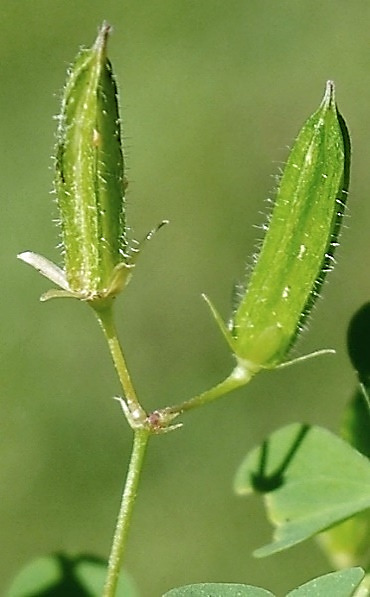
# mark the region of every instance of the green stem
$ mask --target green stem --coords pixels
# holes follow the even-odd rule
[[[110,305],[103,309],[94,309],[102,329],[107,340],[110,352],[117,372],[123,389],[125,401],[127,405],[130,415],[129,423],[135,427],[146,420],[147,416],[136,395],[128,370],[120,343],[118,338],[114,320],[112,306]]]
[[[240,362],[234,369],[228,377],[217,385],[192,398],[174,406],[164,408],[161,412],[165,416],[174,417],[194,408],[201,406],[214,400],[249,382],[255,373],[256,372],[247,367],[245,363]]]
[[[119,513],[115,530],[108,566],[108,571],[102,597],[113,597],[115,596],[123,559],[124,551],[126,543],[138,486],[150,433],[148,429],[142,429],[135,430],[133,447]]]
[[[134,431],[134,442],[126,480],[124,488],[110,555],[106,580],[103,592],[103,597],[111,597],[115,596],[134,505],[148,441],[151,434],[158,432],[156,425],[156,417],[151,420],[142,407],[136,395],[126,364],[116,330],[113,316],[112,305],[108,304],[104,308],[94,309],[108,343],[109,349],[124,392],[127,410],[126,415],[130,424]],[[216,386],[176,406],[166,408],[155,413],[160,415],[163,430],[172,428],[167,426],[176,416],[186,411],[209,402],[247,383],[256,372],[247,367],[247,363],[241,361],[227,378]]]

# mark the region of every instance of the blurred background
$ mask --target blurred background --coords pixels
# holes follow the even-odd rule
[[[230,313],[232,285],[242,277],[258,242],[277,174],[302,123],[319,106],[327,78],[335,80],[338,105],[349,125],[353,146],[351,194],[335,271],[331,274],[307,331],[297,345],[296,356],[324,347],[335,347],[337,355],[317,358],[283,370],[261,374],[249,386],[183,418],[184,429],[151,441],[132,527],[126,563],[144,596],[156,597],[173,586],[202,581],[233,581],[261,585],[279,594],[331,568],[313,541],[264,560],[253,559],[252,550],[270,541],[271,531],[259,500],[237,498],[232,491],[233,474],[246,452],[276,428],[296,420],[319,424],[335,431],[356,382],[346,354],[345,337],[349,317],[369,298],[370,144],[370,52],[368,28],[370,4],[341,0],[307,1],[135,0],[33,0],[2,0],[0,50],[1,277],[2,281],[1,335],[0,534],[1,538],[0,591],[1,595],[18,569],[40,554],[63,550],[72,555],[82,551],[108,557],[132,436],[113,396],[121,392],[100,331],[89,309],[76,301],[39,302],[38,298],[51,284],[14,258],[19,251],[33,250],[60,262],[52,191],[52,156],[59,99],[67,67],[81,45],[91,45],[104,18],[115,27],[110,42],[110,55],[119,84],[129,180],[128,215],[133,236],[140,239],[164,217],[172,221],[145,249],[133,279],[116,306],[120,332],[137,391],[147,410],[185,399],[223,379],[233,366],[229,351],[199,295],[207,292],[226,320]]]

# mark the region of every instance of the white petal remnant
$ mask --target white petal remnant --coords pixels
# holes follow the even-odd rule
[[[35,268],[36,270],[55,284],[66,291],[70,290],[68,283],[66,279],[65,272],[58,266],[46,258],[38,254],[34,253],[30,251],[26,251],[21,253],[17,255],[18,259],[19,259]]]

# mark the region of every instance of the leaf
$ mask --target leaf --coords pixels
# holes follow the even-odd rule
[[[369,342],[370,326],[370,303],[366,303],[355,313],[350,322],[347,334],[347,345],[348,351],[353,367],[357,371],[360,381],[365,384],[370,381],[370,346]]]
[[[370,411],[365,397],[361,388],[358,388],[356,392],[345,409],[342,418],[340,433],[341,437],[354,447],[360,452],[368,458],[370,458]]]
[[[76,578],[88,593],[98,597],[102,594],[107,572],[107,565],[102,562],[94,562],[83,560],[76,565],[75,572]],[[139,594],[136,589],[131,578],[125,573],[121,573],[120,578],[116,592],[116,597],[138,597]]]
[[[358,375],[360,390],[366,401],[368,411],[370,411],[370,351],[369,347],[370,321],[370,303],[365,303],[354,315],[349,324],[347,334],[347,348],[351,362]]]
[[[370,462],[345,442],[328,431],[319,427],[308,427],[296,423],[283,428],[273,433],[261,446],[256,448],[249,453],[237,472],[235,482],[235,491],[242,496],[255,492],[265,492],[265,505],[268,517],[276,528],[272,543],[259,549],[253,554],[258,558],[283,550],[308,538],[349,517],[370,507]]]
[[[7,597],[25,597],[33,594],[42,595],[43,592],[61,582],[61,574],[60,565],[56,557],[46,556],[48,557],[42,557],[26,565],[18,574],[11,585],[7,593]]]
[[[228,583],[202,583],[198,584],[194,584],[172,589],[164,594],[162,597],[274,597],[271,592],[261,588],[249,585]]]
[[[370,559],[370,509],[367,509],[346,520],[342,523],[331,528],[318,536],[320,546],[337,569],[357,565],[361,565],[366,569]],[[366,457],[370,459],[370,412],[362,391],[358,389],[344,411],[340,431],[341,437]]]
[[[45,596],[62,597],[66,595],[70,597],[101,597],[107,570],[107,564],[102,560],[93,556],[78,556],[74,558],[70,558],[64,555],[54,555],[39,558],[25,566],[16,577],[7,593],[7,597],[41,597]],[[125,573],[121,576],[115,597],[138,597],[138,593],[130,577]]]
[[[354,516],[318,535],[317,539],[320,546],[329,559],[337,569],[345,568],[351,566],[360,565],[366,568],[370,560],[370,544],[369,540],[370,534],[370,509],[367,509]]]
[[[361,568],[357,567],[332,573],[316,578],[289,592],[285,597],[351,597],[354,591],[359,585],[364,577],[365,573]],[[200,583],[181,587],[173,589],[165,593],[162,597],[273,597],[272,593],[262,588],[249,585],[216,583]]]
[[[288,593],[285,597],[351,597],[363,578],[365,574],[361,568],[357,567],[328,574],[312,580],[308,582],[296,589]]]

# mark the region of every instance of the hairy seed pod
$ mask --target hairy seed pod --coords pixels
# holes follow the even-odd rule
[[[332,266],[334,249],[337,244],[338,235],[348,189],[350,152],[349,137],[345,124],[336,107],[333,83],[329,80],[321,106],[305,123],[294,144],[283,172],[264,240],[245,292],[239,293],[239,303],[235,310],[229,330],[225,327],[214,308],[210,306],[235,355],[252,374],[262,368],[273,368],[283,362],[317,296],[326,273]]]
[[[106,51],[107,40],[110,28],[104,23],[93,47],[81,51],[70,69],[63,96],[58,132],[55,166],[55,182],[60,218],[66,277],[71,290],[92,297],[104,294],[110,282],[114,268],[123,261],[126,249],[124,202],[124,170],[116,85]]]
[[[267,232],[246,292],[234,314],[231,333],[236,354],[258,366],[271,367],[281,363],[296,337],[309,310],[313,304],[326,272],[332,261],[347,193],[349,169],[349,137],[343,120],[336,109],[333,83],[329,81],[320,107],[306,122],[295,141],[282,175]]]
[[[87,301],[95,308],[101,308],[121,291],[129,279],[143,243],[128,252],[125,210],[125,195],[126,185],[116,82],[106,52],[110,26],[103,22],[94,45],[89,49],[82,49],[69,70],[64,90],[57,134],[55,165],[55,187],[60,215],[61,243],[64,259],[63,269],[42,256],[30,251],[23,252],[17,256],[36,269],[60,288],[47,291],[41,296],[41,300],[59,297],[71,297]],[[151,239],[155,233],[168,220],[164,220],[145,237],[144,241]]]

